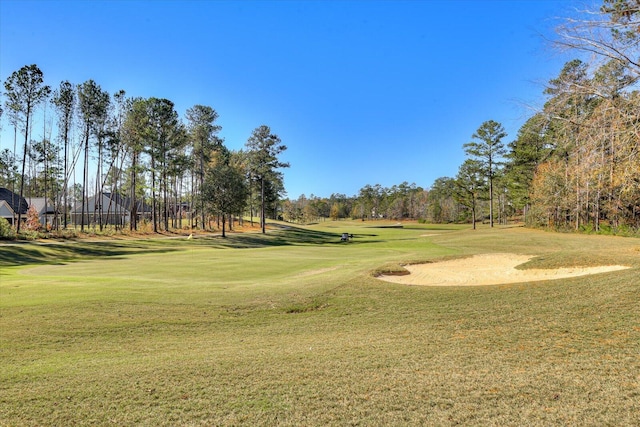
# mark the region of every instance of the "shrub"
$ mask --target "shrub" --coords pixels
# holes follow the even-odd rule
[[[21,230],[17,237],[21,240],[35,240],[39,238],[40,237],[40,233],[38,231],[25,229],[27,230]]]
[[[587,234],[592,234],[594,230],[594,229],[593,225],[589,223],[590,224],[584,224],[579,227],[580,232]]]
[[[624,224],[617,227],[616,226],[615,233],[616,235],[628,237],[640,237],[640,228],[636,229],[630,225]]]
[[[9,223],[5,218],[0,218],[0,239],[11,240],[15,239],[16,235],[15,236],[15,232],[12,227]]]
[[[70,226],[68,228],[59,230],[55,230],[51,232],[52,236],[56,238],[63,239],[71,239],[76,238],[78,237],[78,233],[76,229]]]
[[[608,224],[602,224],[599,226],[600,232],[599,234],[603,234],[608,235],[614,234],[614,230],[612,226]]]

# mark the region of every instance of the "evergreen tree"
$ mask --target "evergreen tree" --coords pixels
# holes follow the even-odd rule
[[[265,222],[265,208],[268,196],[271,195],[272,200],[282,189],[282,176],[277,169],[289,167],[288,163],[280,161],[277,157],[288,148],[281,143],[280,138],[275,134],[273,134],[268,126],[262,125],[255,129],[245,145],[248,153],[248,161],[251,177],[260,184],[261,218],[261,223],[262,233],[266,233]]]
[[[89,217],[88,206],[88,196],[90,144],[90,140],[92,135],[97,142],[100,155],[102,148],[102,133],[110,101],[108,92],[103,91],[99,85],[93,80],[89,80],[78,86],[77,90],[78,100],[78,109],[83,128],[84,154],[83,177],[83,193],[81,213],[81,231],[84,231],[85,221]],[[96,190],[96,206],[101,204],[100,196]],[[98,166],[98,175],[101,169]],[[101,160],[99,155],[98,165]],[[94,222],[95,220],[95,210],[94,212]]]
[[[492,228],[494,224],[493,205],[493,185],[497,167],[499,167],[502,156],[507,153],[501,140],[506,136],[503,126],[500,123],[490,120],[483,123],[472,136],[474,140],[463,145],[467,155],[479,162],[483,173],[489,185],[489,201],[490,225]]]
[[[69,156],[70,134],[73,123],[74,110],[76,102],[75,91],[72,84],[67,81],[60,82],[60,87],[54,91],[52,101],[58,113],[59,119],[58,123],[60,136],[63,144],[63,164],[62,203],[63,223],[65,229],[68,225],[68,190],[70,174],[69,167]]]
[[[215,123],[219,116],[217,112],[211,107],[202,105],[195,105],[187,110],[186,114],[187,120],[187,127],[192,147],[192,154],[195,161],[193,165],[193,170],[196,178],[194,183],[197,188],[192,188],[192,211],[195,209],[195,200],[200,200],[201,229],[205,227],[205,218],[204,199],[201,197],[197,197],[204,183],[206,167],[211,158],[212,153],[221,147],[224,141],[216,135],[222,128]]]
[[[524,209],[525,223],[530,203],[530,188],[538,166],[551,155],[551,149],[546,132],[549,122],[545,115],[539,113],[530,118],[519,130],[516,140],[508,144],[507,162],[505,166],[505,180],[512,201],[518,209]]]
[[[20,190],[19,197],[22,198],[24,194],[25,174],[26,161],[29,150],[29,145],[30,121],[35,108],[41,103],[47,99],[51,91],[50,86],[44,85],[43,72],[34,64],[22,67],[20,70],[14,72],[4,83],[7,99],[7,104],[13,112],[16,124],[20,121],[24,123],[24,147],[21,173],[20,178]],[[18,216],[17,231],[20,232],[21,222],[21,212],[18,212]]]
[[[248,191],[243,172],[230,164],[227,156],[219,156],[221,157],[212,167],[208,168],[202,191],[202,196],[210,208],[212,213],[219,215],[222,220],[222,237],[226,237],[225,231],[226,217],[234,214],[241,213],[246,204]]]
[[[454,196],[459,203],[468,208],[471,214],[471,221],[473,225],[473,229],[476,229],[478,201],[482,192],[486,190],[486,183],[485,178],[486,168],[481,161],[471,159],[466,159],[460,167],[455,182],[455,191]]]

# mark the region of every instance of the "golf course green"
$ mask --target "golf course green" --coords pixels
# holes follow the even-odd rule
[[[86,425],[199,426],[228,425],[497,425],[640,425],[640,239],[553,233],[512,226],[470,230],[470,226],[405,223],[401,228],[379,221],[329,221],[309,226],[279,225],[266,233],[231,233],[226,237],[120,239],[26,242],[0,244],[0,426]],[[406,274],[403,265],[458,259],[493,253],[533,256],[517,269],[549,269],[622,265],[628,269],[563,279],[476,286],[417,286],[380,281],[379,274]],[[340,241],[343,233],[354,234],[348,241]]]

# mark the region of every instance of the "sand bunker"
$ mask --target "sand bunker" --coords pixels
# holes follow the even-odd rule
[[[594,274],[619,270],[629,268],[621,265],[578,268],[538,269],[517,270],[515,267],[532,259],[534,256],[510,254],[483,254],[468,258],[423,264],[408,265],[404,267],[411,274],[403,275],[381,275],[379,279],[391,282],[410,285],[437,286],[474,286],[550,280]]]

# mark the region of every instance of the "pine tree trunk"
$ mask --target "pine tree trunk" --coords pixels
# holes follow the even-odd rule
[[[87,125],[86,130],[84,149],[85,150],[84,155],[83,178],[82,202],[81,215],[81,232],[84,232],[85,218],[85,206],[88,213],[88,197],[87,193],[88,175],[88,164],[89,134],[89,125]]]
[[[260,215],[261,221],[261,225],[262,233],[266,235],[265,216],[265,210],[264,189],[264,178],[261,178],[261,217]]]

